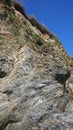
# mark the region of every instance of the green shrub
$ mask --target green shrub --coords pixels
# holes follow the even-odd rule
[[[42,46],[44,42],[43,40],[39,35],[35,34],[33,36],[33,40],[36,44],[37,45]]]

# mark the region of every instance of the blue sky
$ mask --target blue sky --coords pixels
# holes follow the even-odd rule
[[[28,15],[32,15],[36,17],[39,22],[43,24],[50,30],[55,34],[56,34],[59,39],[62,43],[64,47],[69,55],[73,56],[73,0],[17,0],[21,2],[22,2],[26,11]]]

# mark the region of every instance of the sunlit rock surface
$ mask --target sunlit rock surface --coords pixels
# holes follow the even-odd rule
[[[69,57],[61,44],[55,35],[48,30],[42,25],[39,24],[34,18],[27,16],[25,12],[20,4],[15,2],[9,1],[10,3],[6,1],[0,1],[0,130],[73,130],[73,79],[72,58]],[[64,88],[64,84],[65,86],[65,92],[63,95]],[[65,84],[62,83],[64,82]]]

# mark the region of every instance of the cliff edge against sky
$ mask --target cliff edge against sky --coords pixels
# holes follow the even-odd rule
[[[0,130],[72,130],[73,128],[73,75],[73,71],[72,67],[73,65],[73,61],[71,57],[68,56],[66,52],[62,45],[56,36],[42,25],[38,23],[36,19],[27,15],[24,10],[20,3],[14,2],[16,1],[6,0],[0,0]]]

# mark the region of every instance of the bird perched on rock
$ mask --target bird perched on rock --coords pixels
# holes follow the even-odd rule
[[[71,75],[71,74],[70,70],[64,69],[59,69],[59,68],[55,70],[54,76],[56,80],[60,83],[64,85],[63,94],[65,93],[66,89],[66,82],[69,78]]]

